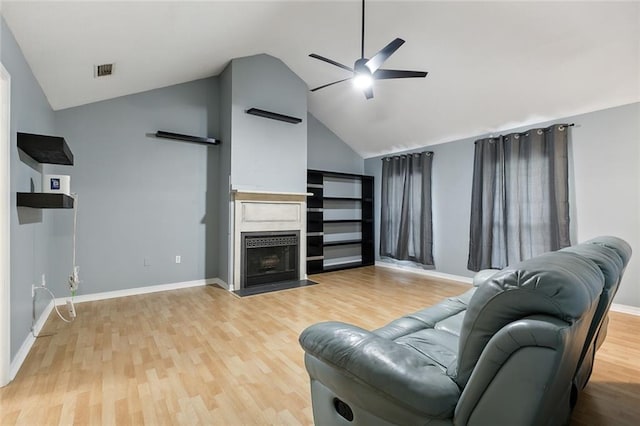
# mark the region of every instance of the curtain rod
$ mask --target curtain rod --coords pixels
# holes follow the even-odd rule
[[[421,152],[412,152],[387,156],[381,158],[382,161],[394,158],[406,157],[408,156],[419,155],[424,154],[428,156],[433,155],[433,151],[423,151]]]
[[[552,127],[556,126],[569,127],[574,127],[576,123],[567,123],[569,124],[562,123],[558,123],[542,128],[533,128],[525,131],[519,132],[514,132],[505,134],[501,134],[496,136],[490,135],[479,139],[474,141],[474,145],[478,140],[487,139],[495,139],[501,137],[512,135],[526,135],[532,130],[536,130],[549,131]]]

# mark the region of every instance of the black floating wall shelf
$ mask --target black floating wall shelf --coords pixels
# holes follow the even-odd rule
[[[57,193],[31,193],[17,192],[16,202],[17,206],[21,207],[42,208],[73,208],[74,204],[74,200],[72,197],[65,194]]]
[[[204,144],[215,145],[219,144],[221,142],[218,140],[213,138],[193,136],[175,133],[163,131],[157,131],[155,135],[156,137],[161,138],[177,140]]]
[[[17,146],[23,151],[37,162],[42,163],[68,165],[74,165],[73,155],[68,146],[64,138],[55,136],[49,136],[17,132]]]
[[[271,119],[287,122],[289,123],[296,124],[302,122],[302,119],[295,117],[290,116],[268,111],[256,108],[251,108],[245,111],[247,112],[245,113]]]

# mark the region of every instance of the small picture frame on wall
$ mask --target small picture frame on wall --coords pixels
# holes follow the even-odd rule
[[[46,193],[62,193],[70,196],[70,176],[66,175],[50,175],[46,174],[48,175],[43,175],[42,190]]]

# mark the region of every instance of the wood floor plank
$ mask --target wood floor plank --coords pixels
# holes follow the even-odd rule
[[[78,320],[67,325],[53,315],[49,318],[41,334],[52,334],[37,340],[14,381],[0,390],[0,424],[120,424],[174,425],[179,424],[257,424],[308,425],[313,423],[308,378],[297,338],[304,328],[319,321],[343,321],[368,329],[380,327],[396,318],[467,290],[468,286],[384,268],[367,267],[312,276],[318,285],[240,298],[215,286],[202,287],[77,304]],[[640,417],[640,317],[611,312],[608,336],[598,353],[591,381],[578,401],[571,425],[636,425]]]

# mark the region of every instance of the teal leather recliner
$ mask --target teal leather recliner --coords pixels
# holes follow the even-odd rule
[[[587,383],[593,364],[593,357],[606,332],[606,315],[631,253],[629,245],[616,237],[600,237],[570,248],[544,254],[498,271],[481,271],[474,279],[476,286],[460,296],[447,299],[436,305],[398,319],[373,332],[352,325],[336,322],[319,323],[307,328],[299,337],[305,353],[305,364],[310,377],[314,419],[317,425],[551,425],[568,423],[572,407],[579,392]]]

